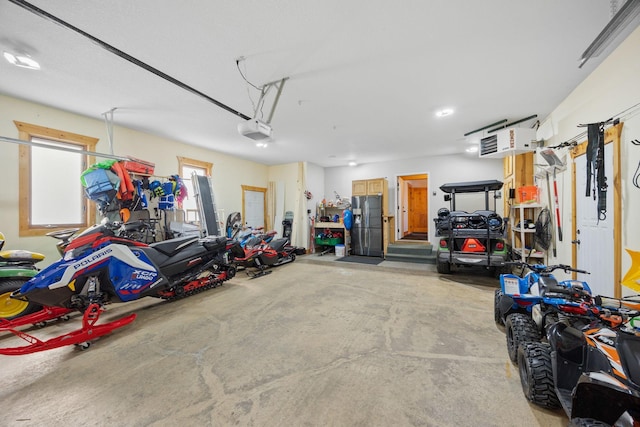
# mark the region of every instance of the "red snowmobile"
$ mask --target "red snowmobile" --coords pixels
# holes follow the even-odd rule
[[[247,240],[244,246],[244,255],[235,257],[234,262],[237,266],[244,267],[248,275],[252,278],[261,277],[272,272],[266,268],[295,261],[296,257],[296,247],[291,246],[288,238],[273,239],[268,242],[261,236],[256,236]]]

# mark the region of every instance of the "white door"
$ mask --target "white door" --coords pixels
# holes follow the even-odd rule
[[[588,271],[589,275],[579,274],[577,279],[587,281],[594,295],[614,296],[614,272],[613,201],[613,144],[605,144],[605,173],[607,178],[608,188],[606,200],[607,213],[605,218],[598,218],[597,202],[592,196],[586,197],[586,155],[581,155],[575,159],[576,175],[576,223],[577,236],[575,240],[580,242],[575,244],[577,252],[577,268]]]

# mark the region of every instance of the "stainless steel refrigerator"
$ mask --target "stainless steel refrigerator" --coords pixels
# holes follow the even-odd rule
[[[357,255],[383,257],[382,212],[382,196],[352,196],[352,202],[353,222],[351,230],[351,238],[352,254]]]

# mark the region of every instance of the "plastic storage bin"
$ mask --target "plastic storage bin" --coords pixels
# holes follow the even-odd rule
[[[539,188],[536,186],[524,186],[518,188],[518,197],[519,203],[539,203]]]
[[[330,246],[334,246],[341,243],[343,239],[339,238],[326,238],[316,237],[315,242],[316,240],[316,244],[321,245]]]
[[[341,244],[337,244],[339,245],[335,245],[335,255],[338,257],[344,257],[345,255],[345,245]]]

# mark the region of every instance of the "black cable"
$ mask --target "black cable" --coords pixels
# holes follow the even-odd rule
[[[632,179],[632,182],[635,187],[640,189],[640,161],[636,169],[636,170]]]
[[[192,87],[174,78],[151,66],[105,42],[41,9],[23,0],[8,0],[12,3],[23,8],[28,11],[68,29],[69,29],[87,38],[104,49],[172,83],[177,86],[201,97],[223,109],[246,120],[250,120],[250,117],[214,99]]]
[[[241,58],[243,59],[236,59],[236,62],[237,68],[241,76],[245,81],[248,84],[254,88],[259,91],[262,91],[262,89],[252,83],[246,78],[239,65],[239,62],[245,58]]]

